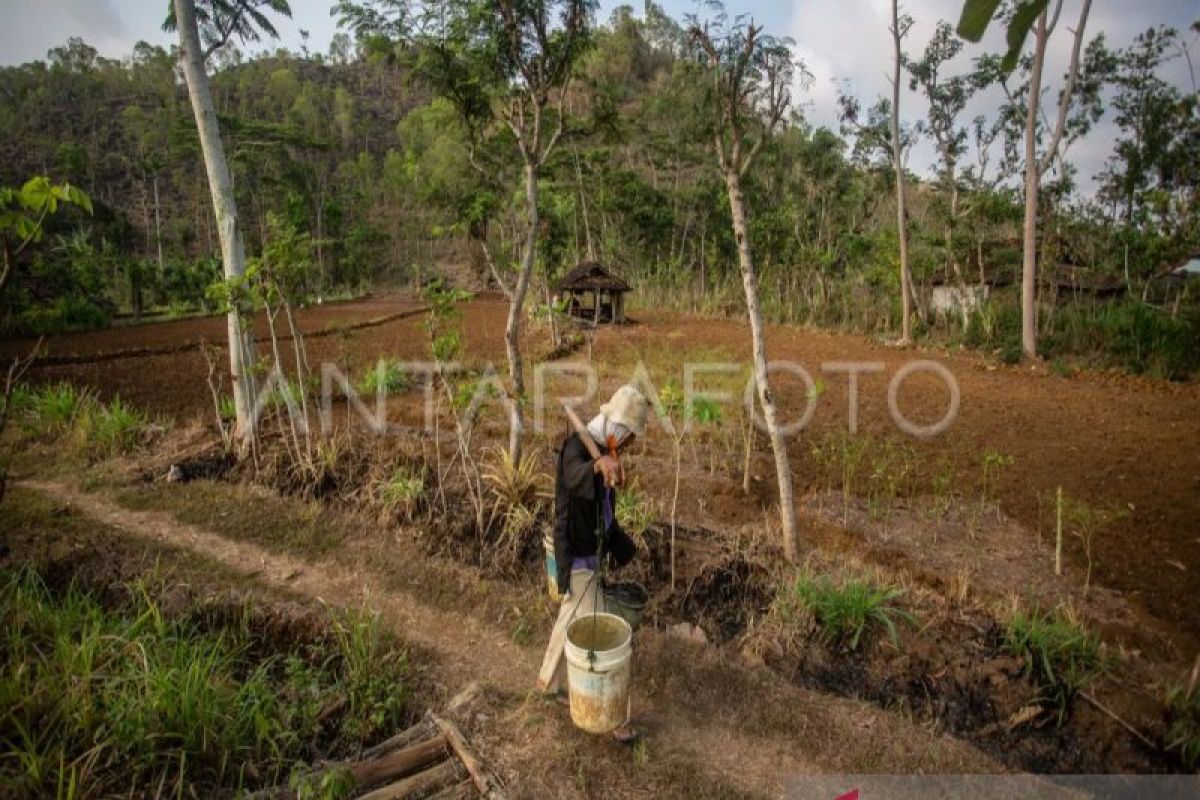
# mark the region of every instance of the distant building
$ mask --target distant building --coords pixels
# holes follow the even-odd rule
[[[1169,275],[1176,280],[1186,280],[1200,276],[1200,253],[1184,260],[1177,268],[1171,270]]]
[[[570,316],[597,324],[622,324],[626,323],[625,310],[625,294],[633,290],[631,286],[613,272],[596,262],[584,262],[572,269],[554,288],[555,300],[568,299],[567,312]]]

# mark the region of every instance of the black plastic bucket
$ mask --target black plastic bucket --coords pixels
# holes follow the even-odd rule
[[[619,583],[608,585],[604,589],[605,608],[608,612],[621,617],[634,629],[639,629],[643,612],[648,601],[648,593],[644,587],[635,583]]]

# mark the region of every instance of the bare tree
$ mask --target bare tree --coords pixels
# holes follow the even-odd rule
[[[291,17],[287,0],[204,0],[198,5],[196,0],[172,0],[171,10],[163,26],[165,30],[177,30],[180,38],[180,59],[196,124],[212,199],[226,281],[232,285],[242,282],[246,268],[246,259],[232,179],[221,138],[220,128],[210,89],[206,63],[213,53],[234,38],[253,41],[259,39],[259,29],[273,37],[278,35],[261,9],[265,8]],[[238,292],[231,292],[227,316],[230,368],[236,415],[234,438],[244,447],[253,436],[254,382],[251,372],[254,362],[254,346],[252,329]]]
[[[894,45],[893,94],[890,127],[893,166],[895,171],[900,278],[902,301],[902,330],[900,343],[906,346],[912,344],[912,315],[913,297],[911,271],[909,262],[906,195],[904,167],[904,149],[900,129],[901,72],[904,61],[902,50],[902,40],[913,24],[911,17],[899,13],[899,0],[893,0],[891,31]]]
[[[797,67],[788,42],[764,35],[762,27],[737,19],[730,25],[722,12],[713,22],[703,24],[692,18],[691,37],[699,58],[711,77],[712,107],[714,115],[713,141],[727,190],[751,330],[755,385],[775,457],[785,555],[790,561],[796,558],[796,521],[791,470],[787,448],[770,385],[763,316],[759,300],[758,278],[749,236],[748,214],[742,182],[764,145],[771,139],[791,105],[791,90]]]

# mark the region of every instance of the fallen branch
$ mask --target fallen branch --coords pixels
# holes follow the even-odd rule
[[[458,725],[452,721],[430,714],[432,721],[441,731],[445,740],[463,763],[482,796],[491,800],[503,800],[505,796],[498,779],[490,773],[474,750],[467,741]]]
[[[1151,750],[1157,750],[1158,748],[1152,741],[1129,723],[1088,693],[1080,691],[1080,696],[1098,710],[1108,716],[1123,727]]]

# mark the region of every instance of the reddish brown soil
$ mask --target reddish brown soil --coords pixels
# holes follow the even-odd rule
[[[48,337],[46,355],[51,357],[74,356],[98,356],[126,350],[180,348],[203,342],[221,344],[227,335],[226,320],[222,315],[117,326],[110,329]],[[314,306],[298,312],[297,320],[302,332],[308,335],[346,325],[354,325],[418,307],[419,303],[409,298],[391,295]],[[31,338],[0,340],[0,360],[28,354],[38,340]],[[266,337],[269,329],[265,314],[260,313],[255,320],[255,336]],[[281,317],[277,322],[282,333],[287,324]]]
[[[860,337],[776,326],[769,333],[769,356],[774,360],[793,360],[828,383],[809,429],[793,446],[793,464],[802,486],[816,487],[808,446],[813,436],[847,424],[848,395],[845,375],[821,375],[822,363],[841,361],[883,362],[885,373],[859,377],[859,428],[876,435],[898,434],[887,408],[888,383],[902,364],[915,359],[934,359],[952,372],[961,388],[961,410],[955,423],[944,435],[927,441],[910,440],[927,463],[926,472],[943,455],[955,460],[963,494],[978,487],[982,452],[989,449],[1014,457],[1015,465],[999,478],[1000,507],[1030,532],[1050,532],[1050,513],[1037,500],[1061,486],[1064,492],[1096,506],[1121,506],[1130,516],[1095,537],[1095,582],[1124,592],[1128,598],[1193,634],[1200,633],[1200,536],[1195,521],[1200,510],[1200,386],[1172,384],[1115,374],[1081,374],[1066,379],[1041,368],[996,368],[973,354],[889,348]],[[748,327],[733,321],[665,315],[629,330],[602,333],[596,351],[619,346],[650,347],[657,341],[679,341],[689,347],[726,348],[737,358],[748,358]],[[934,423],[947,409],[947,391],[939,380],[918,374],[904,383],[898,399],[901,410],[916,422]],[[793,420],[806,395],[796,380],[779,387]],[[1071,540],[1067,554],[1078,566],[1082,561],[1082,545]]]
[[[820,373],[823,362],[866,361],[883,363],[883,374],[860,376],[860,427],[873,435],[898,435],[887,411],[887,383],[904,362],[930,358],[948,367],[961,387],[962,408],[950,431],[932,440],[911,440],[924,460],[919,470],[927,477],[938,459],[949,456],[957,466],[960,495],[977,492],[982,452],[989,449],[1014,457],[1015,465],[999,478],[999,506],[1031,536],[1049,535],[1049,516],[1038,500],[1058,488],[1093,505],[1126,507],[1130,516],[1096,536],[1094,583],[1121,592],[1127,601],[1188,634],[1200,634],[1200,536],[1194,523],[1200,508],[1200,386],[1172,384],[1107,373],[1083,373],[1066,379],[1039,367],[999,368],[972,354],[890,348],[862,337],[778,326],[770,330],[769,357],[796,361],[827,384],[810,427],[791,447],[800,490],[818,488],[808,451],[814,436],[847,423],[846,376]],[[118,394],[146,408],[181,418],[212,412],[202,356],[194,352],[90,364],[34,368],[33,381],[69,379],[94,385],[104,395]],[[595,346],[596,358],[607,365],[601,391],[628,377],[624,371],[640,353],[665,350],[682,361],[695,348],[744,360],[748,357],[748,327],[738,321],[642,312],[640,325],[601,331]],[[422,317],[413,317],[344,335],[310,340],[310,359],[346,363],[357,373],[382,356],[421,360],[429,350]],[[51,340],[51,353],[89,348],[96,353],[162,342],[182,342],[205,332],[219,340],[222,320],[194,320],[142,326]],[[704,489],[705,512],[724,525],[762,522],[762,504],[772,502],[771,462],[760,452],[756,464],[756,498],[745,498],[733,483]],[[502,366],[506,304],[496,298],[482,298],[464,308],[465,349],[471,361],[493,360]],[[916,421],[930,423],[942,415],[947,403],[946,389],[938,380],[920,374],[905,382],[899,397],[901,409]],[[402,298],[383,298],[310,310],[302,314],[302,326],[310,331],[339,322],[376,318],[404,307]],[[784,377],[778,383],[784,409],[794,418],[806,395],[797,381]],[[666,470],[643,470],[645,486],[660,497],[670,495]],[[1082,545],[1071,539],[1066,555],[1077,572],[1082,562]],[[542,338],[527,337],[524,352],[535,355],[548,349]],[[651,455],[669,454],[665,440],[651,432]],[[681,508],[697,508],[697,495],[686,484]],[[651,375],[660,386],[672,377],[682,381],[682,365],[674,375]],[[1195,648],[1185,637],[1181,649]]]

